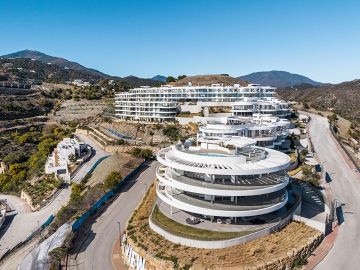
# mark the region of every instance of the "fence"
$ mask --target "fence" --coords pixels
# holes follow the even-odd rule
[[[42,231],[49,226],[54,219],[55,217],[54,215],[50,215],[48,219],[35,231],[28,236],[25,240],[19,243],[11,249],[7,250],[1,257],[0,260],[0,264],[6,258],[13,252],[21,247],[27,243],[31,240],[36,236],[40,234],[41,232]]]
[[[92,215],[106,202],[116,193],[119,191],[122,186],[141,170],[147,162],[145,161],[144,161],[136,168],[123,179],[111,190],[102,197],[91,206],[91,208],[80,217],[76,220],[72,226],[72,231],[74,232],[78,230],[91,215]]]

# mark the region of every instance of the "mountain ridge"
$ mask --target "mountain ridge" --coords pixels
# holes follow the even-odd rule
[[[89,72],[89,74],[93,74],[99,77],[107,78],[111,77],[113,77],[109,75],[92,68],[88,68],[76,62],[68,60],[64,58],[60,57],[52,56],[45,54],[45,53],[34,50],[24,49],[26,50],[23,50],[8,54],[0,56],[0,58],[25,58],[37,60],[46,64],[50,63],[66,69],[67,68],[75,70]]]
[[[236,78],[244,80],[254,83],[264,85],[268,85],[270,86],[283,88],[284,87],[290,87],[295,85],[304,84],[308,84],[316,86],[322,85],[322,83],[313,80],[305,76],[298,74],[292,73],[285,71],[271,70],[273,71],[267,71],[255,72],[245,75]]]

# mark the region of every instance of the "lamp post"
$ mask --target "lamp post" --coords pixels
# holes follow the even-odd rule
[[[122,244],[121,241],[121,225],[120,221],[117,221],[119,233],[119,241],[120,249]]]

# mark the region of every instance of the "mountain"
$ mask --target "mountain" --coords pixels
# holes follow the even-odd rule
[[[245,86],[249,84],[246,81],[226,75],[219,74],[217,75],[204,75],[188,76],[182,79],[172,83],[170,83],[176,86],[179,86],[188,85],[191,81],[192,85],[205,85],[218,84],[229,85],[240,84],[241,86]]]
[[[92,73],[85,70],[80,70],[66,69],[54,64],[46,64],[37,60],[33,60],[26,58],[0,58],[0,76],[11,82],[27,83],[31,84],[43,82],[62,83],[68,81],[72,81],[76,79],[80,79],[92,82],[97,81],[103,79],[103,77],[97,74]]]
[[[277,93],[281,99],[306,103],[315,109],[333,111],[343,117],[352,120],[360,121],[360,80],[352,80],[354,81],[345,82],[338,84],[328,84],[317,87],[303,88],[291,87],[278,90]]]
[[[167,78],[167,77],[161,75],[157,75],[153,77],[150,79],[162,82],[166,82]]]
[[[25,58],[37,60],[41,62],[46,64],[50,63],[51,64],[56,65],[65,69],[70,69],[89,73],[89,75],[94,75],[95,77],[106,78],[110,77],[110,76],[94,69],[88,68],[83,66],[78,63],[70,61],[60,57],[51,56],[41,52],[33,50],[29,50],[28,49],[24,50],[9,54],[1,56],[0,57],[1,58]]]
[[[131,76],[124,77],[119,80],[124,81],[126,82],[132,86],[134,87],[147,86],[153,86],[160,85],[164,82],[157,80],[151,79],[147,79],[141,78],[134,76],[131,75]]]
[[[300,84],[308,84],[312,85],[317,86],[321,85],[321,83],[310,79],[304,76],[297,74],[290,73],[285,71],[266,71],[262,72],[256,72],[246,75],[238,77],[238,79],[249,81],[249,82],[263,85],[267,85],[275,87],[289,87]]]

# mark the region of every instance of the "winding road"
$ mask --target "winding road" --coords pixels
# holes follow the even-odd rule
[[[360,175],[355,170],[345,154],[331,134],[327,118],[312,114],[310,114],[311,118],[309,126],[309,133],[314,145],[315,151],[324,167],[324,171],[328,174],[328,180],[326,185],[330,186],[334,197],[340,204],[343,204],[342,209],[344,220],[340,226],[338,235],[332,248],[327,256],[314,268],[317,270],[332,270],[359,269],[360,247]]]
[[[83,244],[83,247],[76,257],[76,260],[72,258],[68,269],[77,270],[101,270],[99,269],[109,270],[113,269],[112,260],[112,250],[115,243],[119,236],[119,226],[117,222],[120,222],[121,228],[123,230],[127,221],[144,196],[146,190],[155,179],[155,173],[156,169],[159,164],[156,160],[150,164],[148,168],[141,172],[136,178],[131,180],[127,185],[123,187],[123,190],[118,197],[106,210],[102,215],[98,217],[92,225],[90,235]]]
[[[61,190],[51,202],[39,211],[31,212],[27,203],[23,200],[16,196],[8,195],[0,195],[0,199],[6,199],[10,207],[15,210],[11,213],[8,213],[3,226],[0,231],[1,235],[0,244],[0,258],[7,250],[12,248],[22,241],[23,241],[33,232],[39,228],[51,215],[56,213],[70,198],[70,187],[66,187]]]

